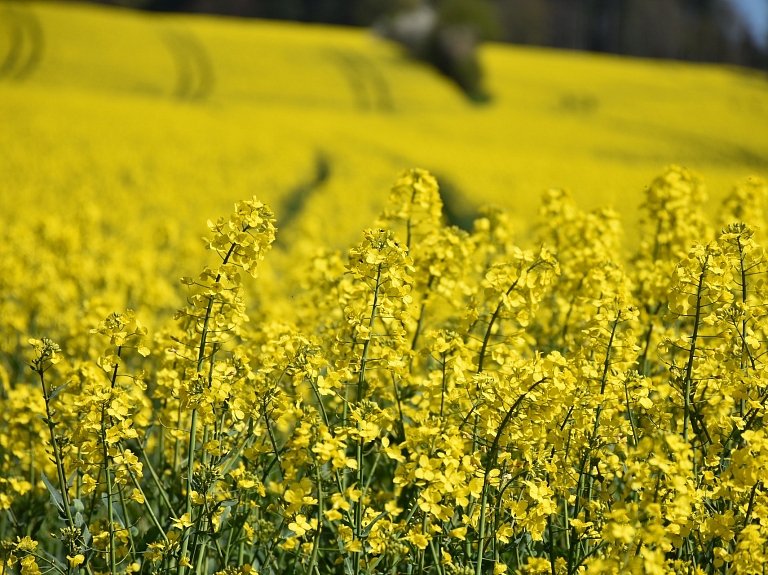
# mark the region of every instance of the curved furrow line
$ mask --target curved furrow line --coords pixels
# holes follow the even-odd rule
[[[190,30],[170,29],[163,29],[159,33],[176,67],[176,84],[172,95],[177,99],[187,101],[204,101],[212,94],[215,84],[215,78],[213,66],[207,51],[201,41]]]
[[[42,26],[33,11],[27,7],[22,7],[6,4],[0,12],[0,34],[4,34],[8,39],[8,48],[5,54],[0,56],[0,79],[6,78],[11,80],[20,81],[30,76],[37,68],[42,60],[44,48],[44,38]]]
[[[351,50],[332,49],[329,53],[332,61],[342,73],[351,91],[357,108],[364,110],[371,110],[389,112],[395,109],[392,93],[388,82],[384,74],[374,61],[359,52]]]

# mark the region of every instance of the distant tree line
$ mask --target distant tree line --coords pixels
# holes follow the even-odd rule
[[[158,11],[210,13],[262,18],[358,26],[372,26],[381,33],[406,45],[416,57],[430,62],[458,83],[474,99],[483,99],[475,48],[482,40],[497,40],[505,42],[657,58],[726,63],[768,69],[768,54],[750,35],[743,20],[738,17],[729,0],[96,0],[102,2]]]
[[[730,63],[763,68],[766,64],[766,55],[760,50],[727,0],[496,0],[495,5],[499,15],[501,39],[517,43],[549,46],[657,58]]]

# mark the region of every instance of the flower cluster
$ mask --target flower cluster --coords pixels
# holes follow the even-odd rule
[[[398,180],[379,220],[345,256],[327,248],[288,249],[293,268],[262,274],[268,296],[249,297],[262,260],[275,239],[274,215],[257,199],[237,203],[231,216],[210,223],[205,245],[219,260],[181,281],[188,304],[164,321],[162,306],[102,314],[94,295],[75,315],[35,318],[67,307],[43,291],[27,319],[1,319],[2,350],[0,434],[0,526],[3,568],[27,573],[252,574],[448,574],[762,573],[768,558],[768,436],[765,431],[768,390],[768,257],[762,245],[767,184],[755,178],[739,183],[724,201],[717,233],[702,213],[703,183],[684,168],[671,167],[648,187],[638,249],[624,249],[619,215],[608,207],[583,212],[566,189],[544,193],[540,220],[528,234],[513,231],[509,216],[497,208],[483,208],[471,231],[444,225],[437,181],[425,170],[408,170]],[[21,350],[14,330],[27,332],[32,350]],[[300,285],[281,290],[273,284],[298,277]],[[85,274],[79,286],[95,290],[96,278]],[[3,302],[6,311],[34,302]],[[58,341],[36,334],[49,328]],[[66,280],[57,267],[49,277]]]

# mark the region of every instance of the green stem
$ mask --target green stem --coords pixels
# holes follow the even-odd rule
[[[406,438],[405,423],[402,408],[401,400],[401,396],[397,382],[396,376],[392,373],[391,375],[392,377],[394,393],[398,410],[399,422],[400,442],[405,442]]]
[[[163,487],[158,476],[149,459],[141,443],[138,444],[138,449],[146,464],[152,478],[164,503],[173,519],[178,519],[177,515],[170,503],[167,493]]]
[[[636,447],[639,443],[636,429],[633,417],[632,412],[628,390],[628,385],[625,379],[624,384],[625,396],[627,409],[627,413],[631,428],[632,432],[633,440],[633,447]]]
[[[192,507],[192,502],[191,495],[193,484],[194,460],[196,445],[197,422],[198,418],[197,409],[193,409],[191,415],[187,460],[186,503],[185,511],[190,515],[191,521]],[[201,332],[197,363],[197,374],[202,373],[205,359],[205,354],[207,339],[215,294],[209,293],[208,298],[208,302]],[[233,242],[222,262],[222,265],[226,265],[238,244]],[[183,558],[188,549],[189,542],[189,538],[185,537],[181,546],[180,556]],[[177,571],[177,575],[183,575],[185,571],[185,567],[179,563]],[[214,283],[218,283],[221,278],[221,273],[218,273]],[[209,359],[212,363],[213,358]]]
[[[307,570],[307,575],[311,575],[313,570],[316,566],[321,539],[323,520],[324,495],[322,485],[322,480],[319,462],[315,468],[318,494],[317,529],[314,539],[310,560]]]
[[[510,295],[513,290],[517,287],[520,277],[518,277],[512,284],[505,293],[505,297],[500,300],[489,321],[488,327],[485,333],[483,341],[479,355],[477,373],[482,373],[484,366],[484,361],[493,327],[498,318],[503,306],[505,298]]]
[[[425,563],[426,553],[426,549],[419,551],[418,575],[423,575]],[[422,519],[421,534],[426,536],[427,520],[427,513],[425,513]]]
[[[475,575],[482,575],[483,554],[484,548],[486,513],[487,508],[490,484],[490,473],[495,464],[498,453],[499,443],[504,430],[510,421],[515,412],[526,396],[548,378],[544,378],[532,384],[526,392],[522,393],[511,407],[498,429],[489,453],[490,460],[484,472],[481,500],[477,557]]]
[[[440,418],[443,419],[444,417],[444,410],[446,390],[447,379],[446,368],[446,354],[442,352],[441,375],[441,391],[440,414]]]
[[[372,334],[377,312],[379,291],[381,286],[381,273],[383,264],[379,264],[375,283],[374,296],[371,314],[368,327],[369,331],[369,337],[365,341],[363,345],[363,350],[361,358],[360,371],[358,377],[358,401],[364,399],[366,392],[366,379],[365,381],[367,358],[373,332]]]
[[[443,575],[443,571],[440,565],[440,559],[438,555],[436,547],[433,539],[430,539],[429,544],[430,549],[433,559],[435,568],[437,572],[437,575]]]
[[[197,410],[193,409],[191,419],[187,462],[186,499],[185,513],[189,515],[189,519],[192,520],[192,495],[195,445],[196,438],[197,416]],[[180,560],[177,571],[177,575],[183,575],[185,568],[181,563],[181,559],[183,559],[187,552],[189,543],[189,537],[184,537],[181,547],[180,554]]]
[[[358,378],[358,401],[363,400],[367,392],[366,385],[366,377],[367,359],[377,312],[379,291],[381,287],[381,274],[383,264],[378,264],[371,314],[368,327],[370,336],[364,341]],[[357,440],[356,452],[357,470],[357,483],[361,493],[364,486],[363,441],[362,437]],[[362,524],[364,501],[363,494],[355,504],[355,538],[360,539],[362,532]],[[354,575],[359,575],[362,551],[355,554],[353,560]],[[357,424],[358,430],[360,429],[360,423]]]
[[[355,540],[361,540],[362,530],[362,523],[364,500],[362,492],[363,488],[363,441],[360,437],[357,442],[356,452],[358,469],[357,470],[357,485],[361,492],[359,499],[355,504],[354,516],[355,522]],[[355,575],[359,574],[362,551],[354,554],[353,563]]]
[[[130,527],[131,522],[130,521],[126,501],[124,494],[124,490],[122,488],[118,488],[118,492],[123,513],[123,518],[125,523],[123,529],[127,531],[131,550],[131,554],[136,552],[136,548],[133,536]]]
[[[597,408],[591,443],[595,441],[598,433],[602,409],[602,400],[605,393],[605,389],[607,382],[607,377],[610,366],[610,361],[613,343],[615,338],[617,327],[620,321],[621,311],[619,310],[616,318],[612,326],[611,332],[607,346],[606,355],[603,367],[603,373],[601,379],[601,386],[599,396],[601,402]]]
[[[422,329],[424,320],[427,301],[427,296],[424,296],[421,302],[419,316],[412,341],[411,348],[412,353],[416,350],[418,339]],[[430,274],[425,291],[428,293],[436,276]]]
[[[686,370],[684,384],[684,417],[683,436],[684,442],[688,443],[688,431],[690,419],[691,405],[690,397],[692,381],[692,373],[695,356],[701,313],[703,285],[707,269],[707,265],[709,256],[704,260],[699,278],[696,295],[696,306],[693,331]]]
[[[164,530],[152,508],[152,507],[142,488],[140,483],[135,476],[132,470],[126,466],[127,469],[133,484],[139,491],[144,501],[144,507],[146,508],[152,522],[159,531],[165,542],[168,543],[168,540]]]
[[[108,448],[106,440],[106,432],[102,426],[102,437],[105,477],[105,481],[107,496],[109,539],[109,562],[112,575],[117,573],[115,547],[114,520],[113,498],[111,481],[110,466],[110,458],[108,452]]]
[[[548,547],[549,545],[549,555],[550,563],[551,575],[556,575],[556,559],[555,552],[554,535],[553,515],[548,515],[547,521],[549,536]]]
[[[54,430],[55,424],[52,420],[52,413],[50,407],[50,397],[47,391],[44,378],[44,370],[36,370],[40,378],[41,385],[43,392],[46,407],[47,425],[49,430],[51,445],[57,469],[59,488],[61,492],[68,524],[71,529],[75,527],[71,511],[66,478],[62,459],[56,439]]]

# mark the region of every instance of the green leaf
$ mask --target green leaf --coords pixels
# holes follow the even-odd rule
[[[361,537],[367,537],[375,524],[383,517],[389,514],[385,511],[382,512],[371,521],[362,532]]]
[[[64,504],[64,500],[62,494],[58,490],[49,480],[43,471],[41,474],[43,481],[47,488],[51,496],[52,501],[57,507],[60,513],[63,514],[65,510]]]
[[[37,415],[37,419],[38,418],[42,420],[50,427],[55,427],[57,424],[49,419],[42,415]]]
[[[53,390],[49,397],[49,400],[51,400],[57,396],[60,392],[68,386],[70,382],[68,382]]]

